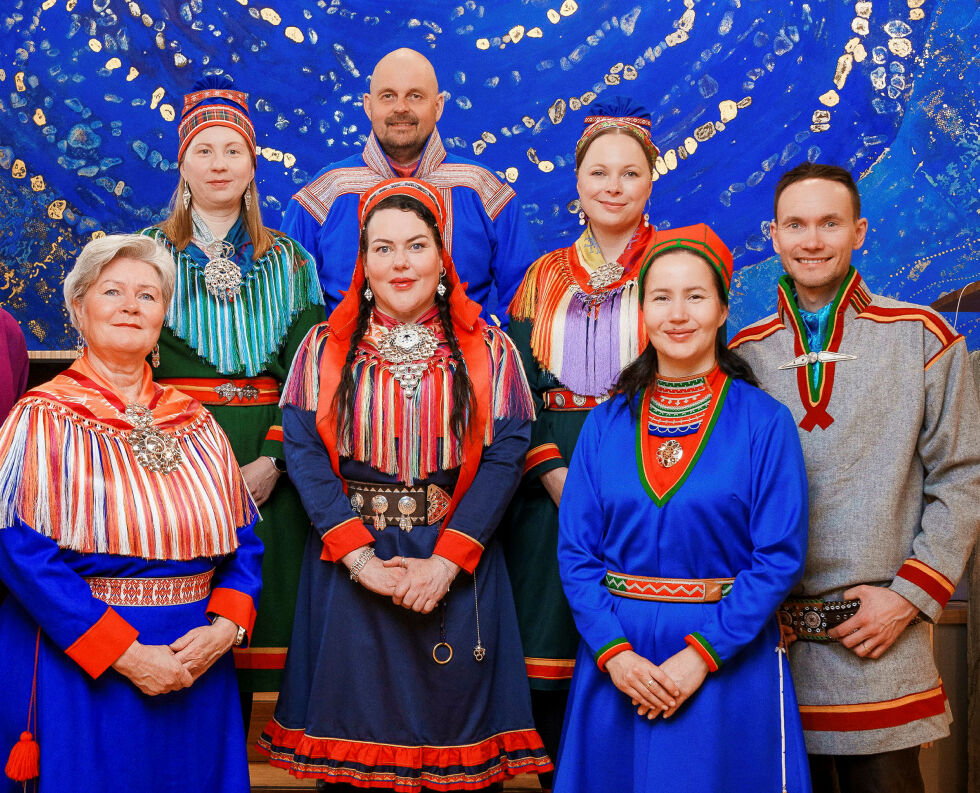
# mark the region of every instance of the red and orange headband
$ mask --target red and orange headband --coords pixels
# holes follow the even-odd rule
[[[225,126],[238,132],[244,137],[254,160],[256,153],[256,140],[254,128],[250,119],[246,93],[230,88],[231,82],[227,79],[207,78],[195,85],[195,90],[185,96],[181,119],[178,129],[179,141],[178,162],[182,161],[191,140],[197,133],[214,126]]]
[[[686,249],[701,255],[721,276],[726,296],[729,292],[733,274],[733,256],[731,251],[710,227],[703,223],[664,231],[658,231],[656,242],[649,250],[641,266],[637,282],[643,284],[646,273],[652,261],[661,254],[671,249]]]

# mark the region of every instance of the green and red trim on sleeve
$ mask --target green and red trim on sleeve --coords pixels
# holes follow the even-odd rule
[[[103,615],[65,650],[66,654],[94,679],[98,677],[110,667],[130,646],[138,638],[139,632],[116,612],[112,607],[107,607]]]
[[[247,646],[247,640],[251,635],[256,617],[256,610],[254,601],[250,596],[240,591],[224,587],[216,587],[212,592],[206,609],[207,613],[225,617],[239,626],[244,628],[246,632],[246,641],[242,646]]]
[[[323,547],[320,557],[322,561],[338,562],[347,554],[356,549],[374,542],[374,537],[364,525],[360,518],[352,517],[327,530],[322,536]]]
[[[526,456],[523,472],[524,476],[536,477],[556,468],[568,466],[558,447],[554,442],[547,442],[530,448]]]
[[[611,658],[627,650],[633,650],[632,646],[625,637],[620,637],[611,641],[599,648],[594,655],[594,659],[600,671],[606,672],[606,665]]]
[[[909,558],[902,565],[896,574],[896,578],[901,578],[911,583],[920,589],[938,604],[940,610],[945,607],[955,588],[955,584],[942,574],[920,560],[913,558]]]
[[[722,662],[720,657],[706,639],[699,632],[694,632],[684,637],[687,644],[696,650],[706,663],[712,672],[718,671]]]
[[[434,547],[433,553],[448,559],[470,573],[474,571],[479,562],[485,547],[469,535],[454,529],[446,528],[437,541]]]

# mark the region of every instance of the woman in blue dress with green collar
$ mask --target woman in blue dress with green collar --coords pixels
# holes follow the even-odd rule
[[[801,725],[774,611],[801,575],[806,545],[807,487],[797,430],[787,409],[755,387],[750,368],[724,346],[728,288],[732,271],[732,254],[709,228],[702,224],[662,234],[647,256],[639,277],[649,347],[621,375],[613,398],[591,411],[572,459],[560,509],[559,564],[563,586],[583,640],[577,658],[558,763],[555,793],[618,791],[810,791]]]

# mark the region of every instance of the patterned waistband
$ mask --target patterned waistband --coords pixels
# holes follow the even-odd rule
[[[168,385],[197,400],[205,405],[259,405],[276,404],[279,400],[279,381],[272,377],[262,377],[234,379],[216,378],[162,378],[156,381],[162,385]]]
[[[558,411],[587,411],[608,400],[608,395],[596,397],[577,394],[567,389],[556,388],[547,390],[543,393],[544,409]]]
[[[731,591],[734,578],[696,579],[682,579],[636,576],[607,571],[604,581],[606,588],[612,593],[621,597],[666,602],[718,602]]]
[[[191,576],[160,578],[109,578],[93,577],[85,579],[95,597],[111,606],[169,606],[189,604],[202,600],[208,596],[211,590],[211,581],[214,573],[212,569],[202,573]]]

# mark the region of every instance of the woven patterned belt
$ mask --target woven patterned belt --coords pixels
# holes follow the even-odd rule
[[[696,579],[682,579],[636,576],[610,571],[605,574],[604,584],[611,593],[619,596],[637,599],[666,602],[718,602],[731,591],[734,578]]]
[[[191,576],[160,578],[113,578],[93,577],[85,579],[95,597],[112,606],[167,606],[182,605],[196,602],[208,597],[211,591],[211,581],[214,573],[214,569]]]
[[[160,378],[157,383],[171,386],[205,405],[263,405],[279,403],[279,381],[272,377],[263,377],[236,379],[212,378]]]
[[[583,411],[590,410],[608,399],[608,395],[597,397],[577,394],[567,389],[554,388],[543,392],[544,409],[559,411]]]
[[[348,494],[351,505],[362,519],[373,521],[376,530],[383,531],[388,525],[398,525],[402,530],[410,531],[414,525],[433,525],[449,511],[450,493],[434,484],[423,487],[409,487],[348,480]]]

